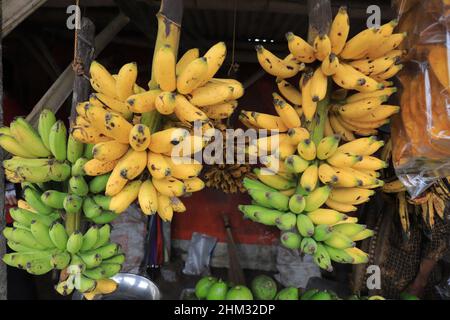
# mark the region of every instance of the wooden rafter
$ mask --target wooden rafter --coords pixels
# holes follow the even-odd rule
[[[24,20],[31,14],[46,2],[48,0],[2,0],[2,15],[3,13],[2,22],[2,39],[6,36]]]

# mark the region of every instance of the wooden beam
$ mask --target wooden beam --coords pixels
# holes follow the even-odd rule
[[[48,0],[2,0],[2,11],[3,15],[2,22],[2,39],[6,36],[16,27],[31,14],[46,2]]]
[[[34,125],[37,121],[40,113],[43,108],[47,108],[56,113],[69,96],[72,91],[74,76],[74,72],[71,65],[69,65],[58,78],[44,95],[34,107],[26,119]],[[125,25],[129,22],[129,18],[121,14],[120,14],[115,18],[99,33],[95,39],[95,48],[94,57],[96,57]]]

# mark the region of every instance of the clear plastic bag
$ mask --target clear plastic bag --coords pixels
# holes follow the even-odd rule
[[[450,45],[449,40],[450,4],[449,0],[429,0],[425,1],[405,0],[399,0],[393,2],[399,14],[399,24],[397,32],[407,32],[408,36],[402,48],[407,50],[405,66],[398,76],[401,85],[400,98],[401,112],[395,116],[392,123],[393,157],[394,166],[397,174],[407,188],[412,197],[418,196],[433,183],[436,179],[450,175],[450,112],[449,71],[448,67],[449,55],[448,49]]]

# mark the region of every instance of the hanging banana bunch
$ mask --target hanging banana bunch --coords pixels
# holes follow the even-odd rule
[[[355,247],[356,242],[372,236],[373,232],[346,214],[357,211],[357,206],[370,200],[376,188],[383,186],[379,171],[387,167],[387,163],[374,155],[385,143],[376,138],[377,128],[387,123],[390,116],[398,112],[400,107],[384,104],[396,90],[388,80],[401,69],[400,60],[403,52],[396,49],[406,35],[393,33],[397,21],[392,21],[376,29],[366,29],[349,40],[349,19],[346,9],[342,6],[334,19],[329,34],[319,34],[311,44],[291,32],[286,34],[290,54],[284,59],[279,58],[261,46],[256,47],[258,61],[266,72],[276,77],[276,84],[280,93],[272,93],[275,115],[243,110],[240,115],[241,122],[249,128],[277,131],[268,137],[260,137],[248,150],[248,154],[259,155],[263,168],[253,169],[258,179],[244,179],[244,185],[253,201],[252,205],[241,205],[240,209],[246,218],[266,225],[277,226],[282,232],[280,241],[285,247],[313,255],[315,263],[323,269],[332,271],[332,262],[357,264],[368,262],[368,255]],[[325,107],[324,115],[319,115],[319,106]],[[291,78],[299,76],[295,86]]]

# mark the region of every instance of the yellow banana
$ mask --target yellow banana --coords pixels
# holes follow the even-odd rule
[[[180,121],[185,122],[204,121],[208,120],[207,115],[201,110],[188,101],[183,95],[177,94],[175,98],[176,104],[174,111],[175,114]]]
[[[116,88],[116,81],[112,75],[108,71],[105,67],[96,61],[93,61],[90,66],[91,84],[96,91],[104,94],[114,98],[118,98]]]
[[[105,191],[105,195],[108,196],[113,196],[119,193],[124,188],[128,181],[128,179],[127,179],[121,175],[121,173],[120,169],[116,166],[109,177],[106,186]]]
[[[340,187],[347,188],[357,187],[362,185],[362,181],[361,181],[347,171],[344,170],[344,168],[337,168],[333,167],[334,170],[337,177],[337,181],[335,184],[336,187]]]
[[[202,84],[203,80],[208,76],[208,65],[206,57],[200,57],[190,62],[180,73],[177,78],[177,89],[179,93],[184,94],[188,94],[190,93]]]
[[[156,99],[161,92],[162,91],[158,89],[153,89],[155,90],[151,90],[129,96],[126,102],[130,110],[135,113],[142,113],[149,112],[155,109],[155,103]]]
[[[202,190],[205,186],[205,184],[200,178],[196,177],[192,178],[183,180],[184,186],[185,184],[186,192],[190,193],[195,192]]]
[[[346,42],[344,47],[340,54],[343,59],[355,59],[362,58],[367,52],[377,31],[377,30],[373,28],[369,28],[362,31]]]
[[[395,87],[386,87],[386,88],[367,93],[359,92],[352,95],[346,98],[346,103],[351,103],[363,100],[364,99],[378,97],[386,96],[388,97],[392,95],[393,93],[397,92],[397,88]]]
[[[198,48],[194,48],[185,52],[181,58],[178,61],[176,65],[176,74],[177,76],[181,74],[188,64],[199,57],[199,50]]]
[[[254,172],[260,181],[269,186],[278,190],[285,190],[290,189],[295,186],[295,182],[291,180],[289,180],[285,178],[273,173],[273,172],[266,168],[256,168],[258,169],[254,169]]]
[[[334,167],[341,168],[350,167],[354,165],[362,159],[362,156],[354,155],[350,153],[335,152],[333,155],[326,159],[327,162]]]
[[[250,112],[242,111],[242,112],[246,117],[250,119],[254,119],[255,124],[260,128],[271,130],[278,130],[281,132],[286,132],[288,129],[279,116],[275,116],[268,114],[256,112]]]
[[[374,59],[378,58],[395,49],[399,46],[406,37],[408,33],[404,32],[406,33],[400,33],[392,34],[385,39],[378,47],[374,48],[369,52],[367,53],[367,57],[370,59]]]
[[[175,109],[176,105],[176,93],[171,92],[167,91],[162,91],[157,97],[155,101],[155,107],[158,112],[164,115],[169,115],[173,113]]]
[[[317,151],[315,143],[310,139],[305,139],[300,141],[297,147],[298,154],[304,159],[308,161],[311,161],[315,159],[317,154]]]
[[[216,120],[226,119],[229,118],[236,108],[238,104],[236,100],[232,100],[230,101],[218,104],[207,106],[205,106],[201,108],[204,113],[211,119]]]
[[[124,65],[119,71],[116,80],[116,90],[118,99],[123,102],[130,96],[134,94],[134,87],[137,77],[138,70],[137,69],[137,63],[133,62]]]
[[[356,139],[350,142],[344,144],[338,147],[337,152],[345,153],[349,153],[362,156],[365,155],[371,155],[367,152],[371,152],[372,146],[375,143],[379,142],[376,136],[370,136],[372,137],[362,138]]]
[[[352,132],[346,128],[341,124],[336,116],[332,114],[329,114],[329,117],[330,125],[335,133],[340,134],[343,140],[346,141],[350,141],[355,140],[355,137]]]
[[[350,255],[353,259],[352,265],[353,264],[360,264],[367,263],[369,260],[369,255],[363,251],[358,248],[354,247],[352,248],[350,248],[344,249],[345,252]]]
[[[349,62],[349,66],[350,65],[358,71],[366,75],[370,76],[379,74],[387,70],[397,61],[396,58],[388,59],[384,56],[377,59],[372,60],[366,59],[356,60]]]
[[[299,61],[306,63],[310,63],[314,62],[316,58],[314,52],[314,48],[307,42],[300,37],[295,35],[291,32],[287,32],[286,37],[288,44],[289,50],[295,58]]]
[[[152,176],[153,177],[157,179],[162,179],[171,175],[171,169],[170,164],[166,161],[166,157],[165,157],[161,154],[157,153],[153,153],[153,152],[149,150],[148,152],[147,163],[147,167],[149,171]]]
[[[233,96],[234,87],[226,83],[210,82],[209,83],[192,91],[190,101],[194,105],[199,106],[203,106],[212,105],[220,103],[224,103],[225,101],[234,99]]]
[[[159,131],[153,134],[149,148],[152,152],[159,153],[170,153],[173,147],[177,145],[185,139],[189,134],[188,130],[181,128],[171,128],[165,130]]]
[[[182,142],[173,147],[169,152],[164,152],[165,155],[175,157],[185,157],[190,156],[202,150],[206,144],[206,140],[204,136],[193,135],[189,135],[184,138]]]
[[[384,119],[377,121],[365,121],[368,120],[367,116],[357,119],[353,119],[345,117],[340,117],[341,123],[345,126],[349,127],[351,126],[357,134],[359,131],[372,130],[378,128],[385,124],[389,123],[389,119]]]
[[[150,179],[144,181],[140,187],[138,195],[138,201],[140,206],[143,213],[147,215],[152,215],[156,213],[158,208],[158,194]]]
[[[335,134],[333,128],[331,126],[329,117],[328,115],[325,119],[324,131],[324,135],[327,136],[333,135]]]
[[[313,101],[318,102],[324,99],[326,95],[327,91],[328,80],[327,76],[323,73],[320,67],[318,67],[315,71],[310,81],[311,81],[310,93]]]
[[[173,49],[170,45],[166,44],[160,47],[155,54],[153,74],[157,83],[162,91],[167,91],[171,92],[176,90],[176,78],[175,69],[176,65],[175,56]]]
[[[315,56],[319,61],[323,61],[332,51],[331,50],[331,43],[330,39],[327,34],[323,34],[321,35],[317,35],[314,41],[313,45]]]
[[[312,191],[316,188],[318,181],[318,168],[317,163],[312,163],[302,174],[300,180],[300,184],[307,192],[311,192]]]
[[[406,191],[406,187],[404,185],[401,181],[397,179],[391,182],[387,183],[384,184],[383,189],[382,187],[383,192],[390,193],[397,193]]]
[[[299,66],[294,62],[286,62],[275,56],[274,54],[267,50],[261,45],[256,45],[257,56],[258,60],[263,69],[268,73],[272,75],[283,79],[290,78],[296,75],[299,70]]]
[[[160,217],[163,221],[171,221],[173,216],[173,209],[170,202],[170,198],[169,197],[162,194],[158,193],[158,199],[157,197],[158,203],[158,207],[157,212]]]
[[[97,144],[93,147],[92,154],[94,158],[100,161],[111,161],[119,159],[127,152],[129,148],[128,144],[124,144],[113,140],[112,141],[102,142]]]
[[[34,158],[37,157],[33,154],[23,146],[13,137],[9,135],[3,134],[5,133],[0,133],[0,145],[3,149],[12,154],[16,156],[19,156],[25,158]]]
[[[141,124],[138,124],[134,125],[130,132],[129,137],[129,142],[131,147],[136,151],[143,151],[147,149],[151,141],[151,137],[150,130],[146,125]]]
[[[186,192],[186,188],[183,182],[173,177],[166,177],[161,179],[157,179],[153,178],[152,182],[157,191],[162,194],[169,197],[176,196],[181,196],[185,194]]]
[[[80,126],[76,125],[71,128],[71,133],[74,138],[78,141],[87,144],[95,144],[108,141],[111,141],[111,138],[107,137],[101,133],[95,128],[92,126]]]
[[[321,67],[322,73],[327,76],[330,76],[335,74],[336,73],[339,66],[339,60],[337,56],[333,53],[330,54],[330,55],[325,58],[322,62]]]
[[[174,212],[181,213],[186,211],[187,210],[185,206],[181,200],[179,198],[175,197],[171,197],[170,200],[170,204]]]
[[[89,103],[96,106],[104,106],[108,107],[111,111],[116,112],[126,118],[128,118],[131,116],[131,112],[128,106],[125,102],[119,100],[106,95],[102,93],[95,93],[90,96]]]
[[[300,81],[300,85],[302,97],[302,108],[304,116],[307,121],[312,121],[316,111],[317,107],[317,103],[313,99],[311,90],[311,86],[313,74],[312,69],[302,74]]]
[[[335,55],[339,55],[343,49],[346,43],[348,36],[350,27],[349,22],[349,18],[346,7],[342,6],[339,10],[332,22],[329,34],[330,39],[331,43],[331,50]]]
[[[301,126],[301,121],[295,109],[289,104],[279,95],[276,93],[272,94],[274,106],[277,113],[287,128],[296,128]]]
[[[329,209],[323,209],[321,208],[307,213],[307,216],[311,219],[314,224],[319,225],[323,224],[332,225],[344,220],[348,219],[346,215],[335,210]]]
[[[352,168],[360,170],[380,170],[387,167],[388,166],[386,162],[373,156],[365,155],[366,156],[362,156],[362,160],[356,163],[352,166]]]
[[[357,120],[365,122],[375,122],[382,121],[387,119],[394,114],[399,112],[400,108],[399,106],[389,105],[380,105],[368,114],[363,117],[355,120]]]
[[[126,119],[119,115],[108,112],[105,116],[104,121],[104,125],[106,129],[105,131],[105,135],[114,139],[122,143],[129,143],[129,138],[130,132],[133,127]]]
[[[117,194],[111,198],[110,202],[109,209],[117,214],[119,214],[126,210],[133,202],[137,199],[142,181],[138,180],[128,182],[126,186]]]
[[[165,161],[169,165],[171,174],[175,178],[184,180],[196,177],[199,175],[202,169],[202,164],[199,162],[193,159],[185,157],[186,158],[176,157],[164,157]]]
[[[360,80],[353,74],[352,76],[349,75],[343,63],[339,63],[332,77],[333,80],[338,86],[348,90],[353,90],[357,87]]]
[[[277,82],[276,80],[278,88],[284,98],[288,99],[287,100],[295,105],[301,105],[302,103],[302,96],[300,91],[298,90],[291,84],[285,80],[281,79],[280,78]]]
[[[354,68],[348,64],[343,63],[339,65],[342,66],[348,78],[353,79],[351,78],[356,79],[356,86],[354,86],[354,89],[360,92],[370,92],[385,88],[384,87],[384,85],[378,82],[372,78],[358,71]]]
[[[340,202],[333,200],[329,198],[325,203],[330,209],[333,209],[337,211],[345,213],[352,212],[357,210],[357,207],[353,206],[353,205]]]
[[[84,166],[84,170],[88,176],[95,176],[102,175],[106,173],[111,172],[117,164],[118,160],[108,161],[102,161],[95,159],[90,159]]]
[[[300,127],[296,128],[292,128],[288,130],[286,138],[292,145],[298,146],[299,143],[303,140],[308,139],[310,138],[310,134],[308,130],[304,128]]]
[[[377,81],[381,81],[389,79],[396,75],[399,71],[403,69],[403,64],[393,64],[389,69],[384,72],[380,74],[374,75],[374,77]]]
[[[214,45],[205,53],[204,58],[206,58],[208,68],[206,76],[204,77],[200,86],[206,84],[209,80],[213,78],[222,65],[225,59],[227,50],[226,49],[226,44],[223,42],[219,42]]]
[[[370,186],[376,184],[377,184],[378,179],[371,176],[370,175],[356,169],[348,167],[343,167],[345,168],[335,168],[346,174],[352,175],[352,176],[356,178],[359,182],[358,186],[362,187],[366,186]]]
[[[235,100],[241,98],[244,94],[244,88],[242,83],[234,79],[220,78],[213,78],[209,81],[217,84],[226,84],[232,88],[232,92],[230,100]]]
[[[24,178],[21,177],[17,171],[13,171],[11,170],[5,169],[5,176],[7,180],[13,183],[20,183],[24,181]]]
[[[280,159],[284,161],[286,158],[290,156],[295,154],[297,150],[296,146],[293,145],[286,141],[279,143],[279,147],[277,151]]]
[[[355,119],[362,118],[368,115],[380,105],[387,100],[387,96],[382,96],[378,97],[368,98],[343,105],[336,108],[341,115],[345,118]]]
[[[321,163],[318,169],[318,176],[321,182],[325,184],[334,183],[338,182],[338,178],[335,171],[331,166],[326,163]]]
[[[133,180],[134,179],[143,172],[147,165],[147,151],[137,151],[130,149],[119,161],[114,169],[119,171],[121,176],[129,180]]]

